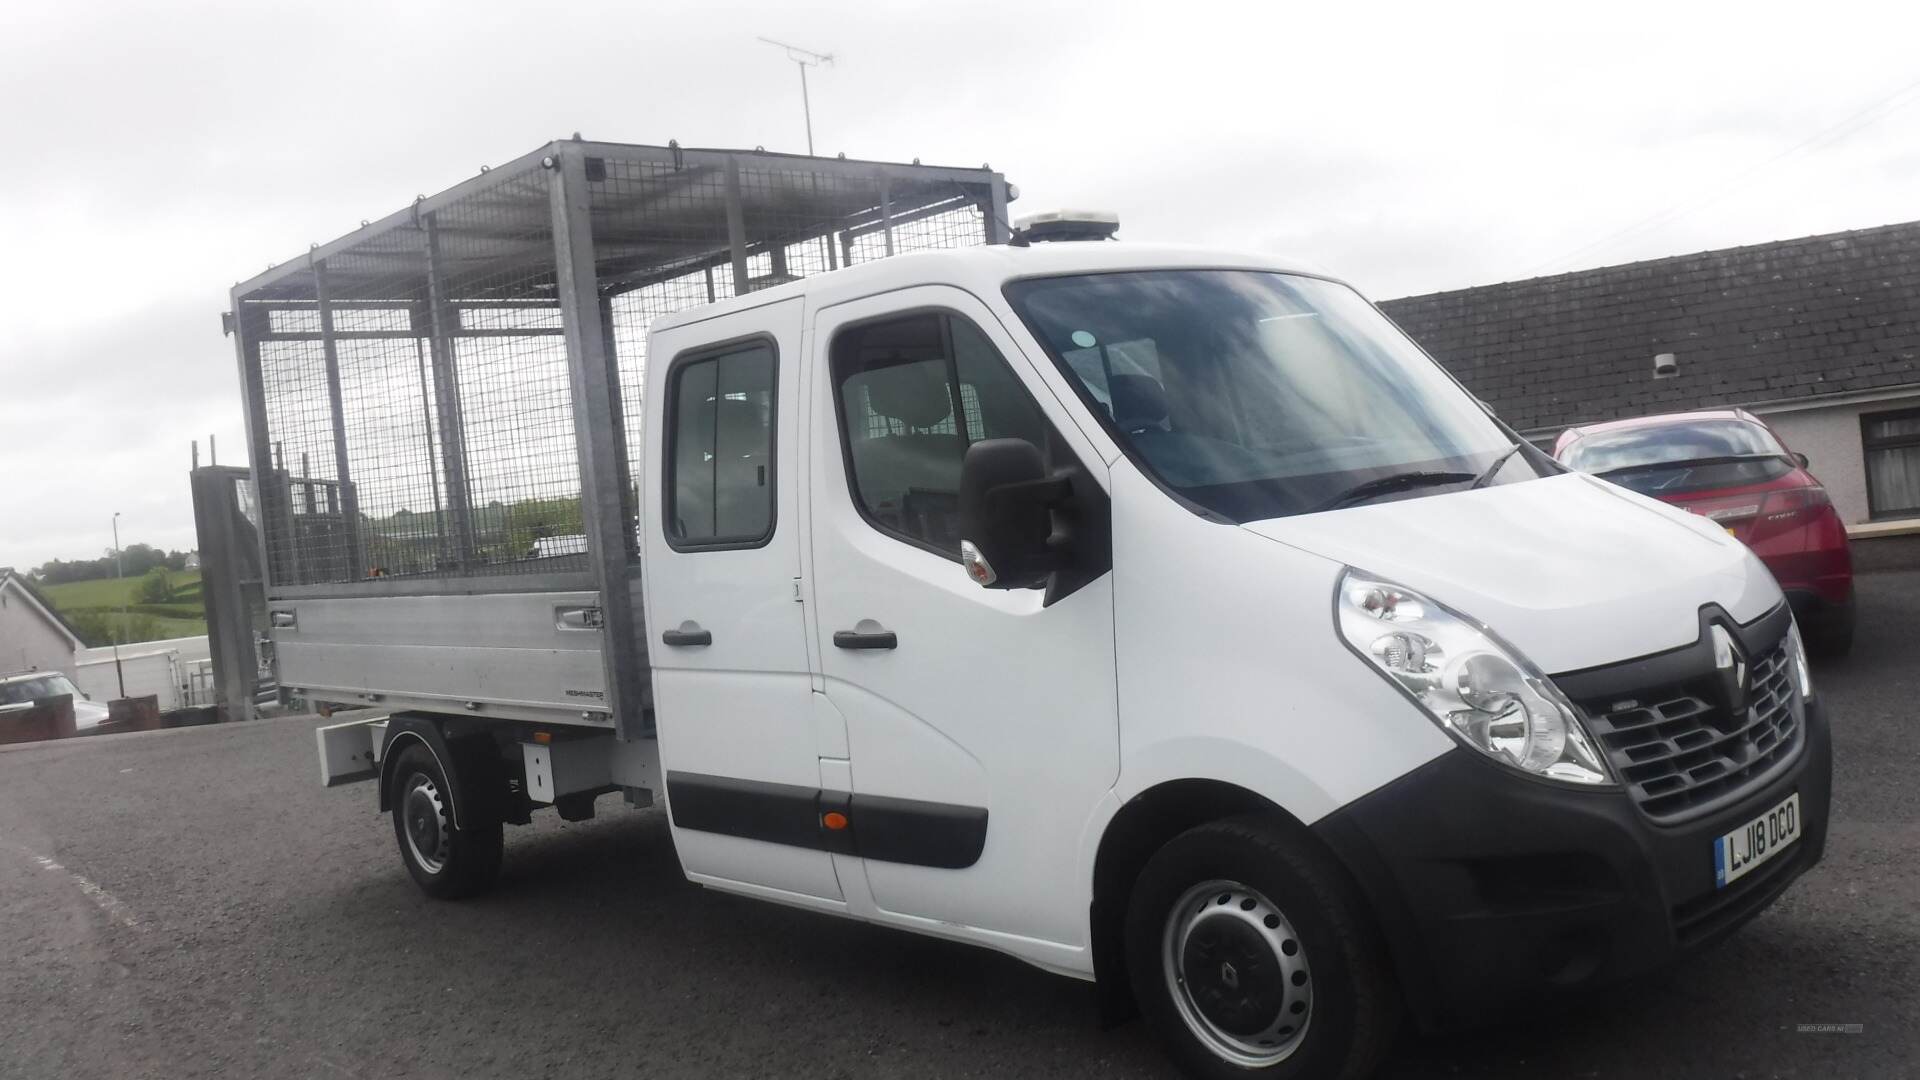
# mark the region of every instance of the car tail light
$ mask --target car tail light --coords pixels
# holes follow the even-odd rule
[[[1761,504],[1748,539],[1749,543],[1792,530],[1810,522],[1831,504],[1826,489],[1817,485],[1768,492]]]

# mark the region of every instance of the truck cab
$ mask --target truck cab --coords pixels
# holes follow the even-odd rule
[[[903,255],[659,319],[649,335],[639,525],[661,780],[686,875],[703,885],[994,947],[1056,972],[1100,980],[1118,1009],[1131,997],[1197,1075],[1325,1075],[1375,1059],[1403,1006],[1426,1027],[1477,1022],[1654,968],[1752,917],[1821,855],[1828,794],[1827,735],[1791,611],[1754,555],[1709,522],[1561,467],[1498,421],[1356,291],[1319,271],[1267,257],[1115,243],[1063,243]]]

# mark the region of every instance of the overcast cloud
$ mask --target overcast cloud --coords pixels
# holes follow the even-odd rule
[[[1063,205],[1117,210],[1126,237],[1281,251],[1317,262],[1385,298],[1716,247],[1920,218],[1920,4],[1519,6],[1136,3],[645,4],[639,3],[249,3],[0,4],[0,537],[0,566],[96,555],[108,546],[110,514],[122,510],[122,540],[192,548],[188,443],[217,434],[223,463],[244,462],[236,365],[218,322],[231,283],[554,137],[804,150],[796,72],[758,33],[837,53],[839,63],[812,76],[815,138],[821,153],[963,165],[990,162],[1021,187],[1016,213]]]

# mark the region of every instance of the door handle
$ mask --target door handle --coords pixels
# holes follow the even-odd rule
[[[853,650],[894,649],[898,646],[897,635],[892,631],[864,632],[841,630],[833,633],[833,643],[837,648]]]
[[[662,644],[677,647],[711,646],[713,639],[711,632],[700,628],[694,622],[685,622],[678,628],[664,631],[662,635]]]

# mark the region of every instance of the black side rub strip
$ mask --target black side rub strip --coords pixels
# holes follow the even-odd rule
[[[988,818],[986,808],[845,792],[685,772],[666,774],[669,812],[678,827],[891,862],[948,869],[963,869],[977,862],[984,848]],[[823,820],[830,811],[845,815],[846,827],[829,830]]]

